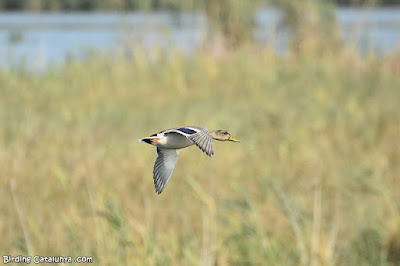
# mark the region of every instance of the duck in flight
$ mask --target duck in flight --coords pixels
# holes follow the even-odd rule
[[[139,139],[139,141],[156,146],[157,158],[154,165],[153,174],[154,183],[156,191],[159,195],[161,193],[167,184],[171,176],[177,162],[179,150],[190,146],[195,145],[210,157],[214,154],[212,140],[239,142],[239,141],[231,136],[230,133],[224,130],[210,131],[203,127],[193,126],[187,126],[165,130],[145,138]]]

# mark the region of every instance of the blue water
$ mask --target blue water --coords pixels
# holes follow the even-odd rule
[[[0,13],[0,67],[7,68],[21,65],[32,71],[42,71],[53,65],[62,63],[74,58],[82,58],[91,51],[99,53],[114,52],[121,49],[141,46],[145,49],[161,48],[166,49],[171,48],[178,49],[185,53],[190,53],[200,46],[207,37],[208,22],[206,18],[199,13],[138,13]],[[371,50],[379,54],[385,55],[400,49],[400,8],[388,9],[337,9],[335,13],[344,40],[355,45],[361,54]],[[273,47],[280,53],[286,52],[290,38],[289,33],[281,28],[283,15],[278,9],[260,9],[256,15],[257,24],[254,30],[255,37],[261,43]]]

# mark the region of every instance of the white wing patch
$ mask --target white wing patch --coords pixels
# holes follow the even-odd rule
[[[194,127],[179,127],[181,128],[177,128],[166,130],[162,133],[168,134],[166,133],[171,133],[171,132],[180,134],[186,137],[188,137],[199,132],[200,132],[200,128]]]

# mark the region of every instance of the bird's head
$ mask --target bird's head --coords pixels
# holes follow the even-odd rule
[[[232,137],[230,133],[225,130],[218,130],[216,131],[211,131],[210,134],[212,138],[213,139],[221,141],[227,141],[238,142],[240,141]]]

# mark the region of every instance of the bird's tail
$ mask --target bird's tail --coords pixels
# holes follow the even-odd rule
[[[138,141],[143,143],[147,143],[150,144],[158,142],[160,138],[158,137],[147,137],[145,138],[139,139]]]

